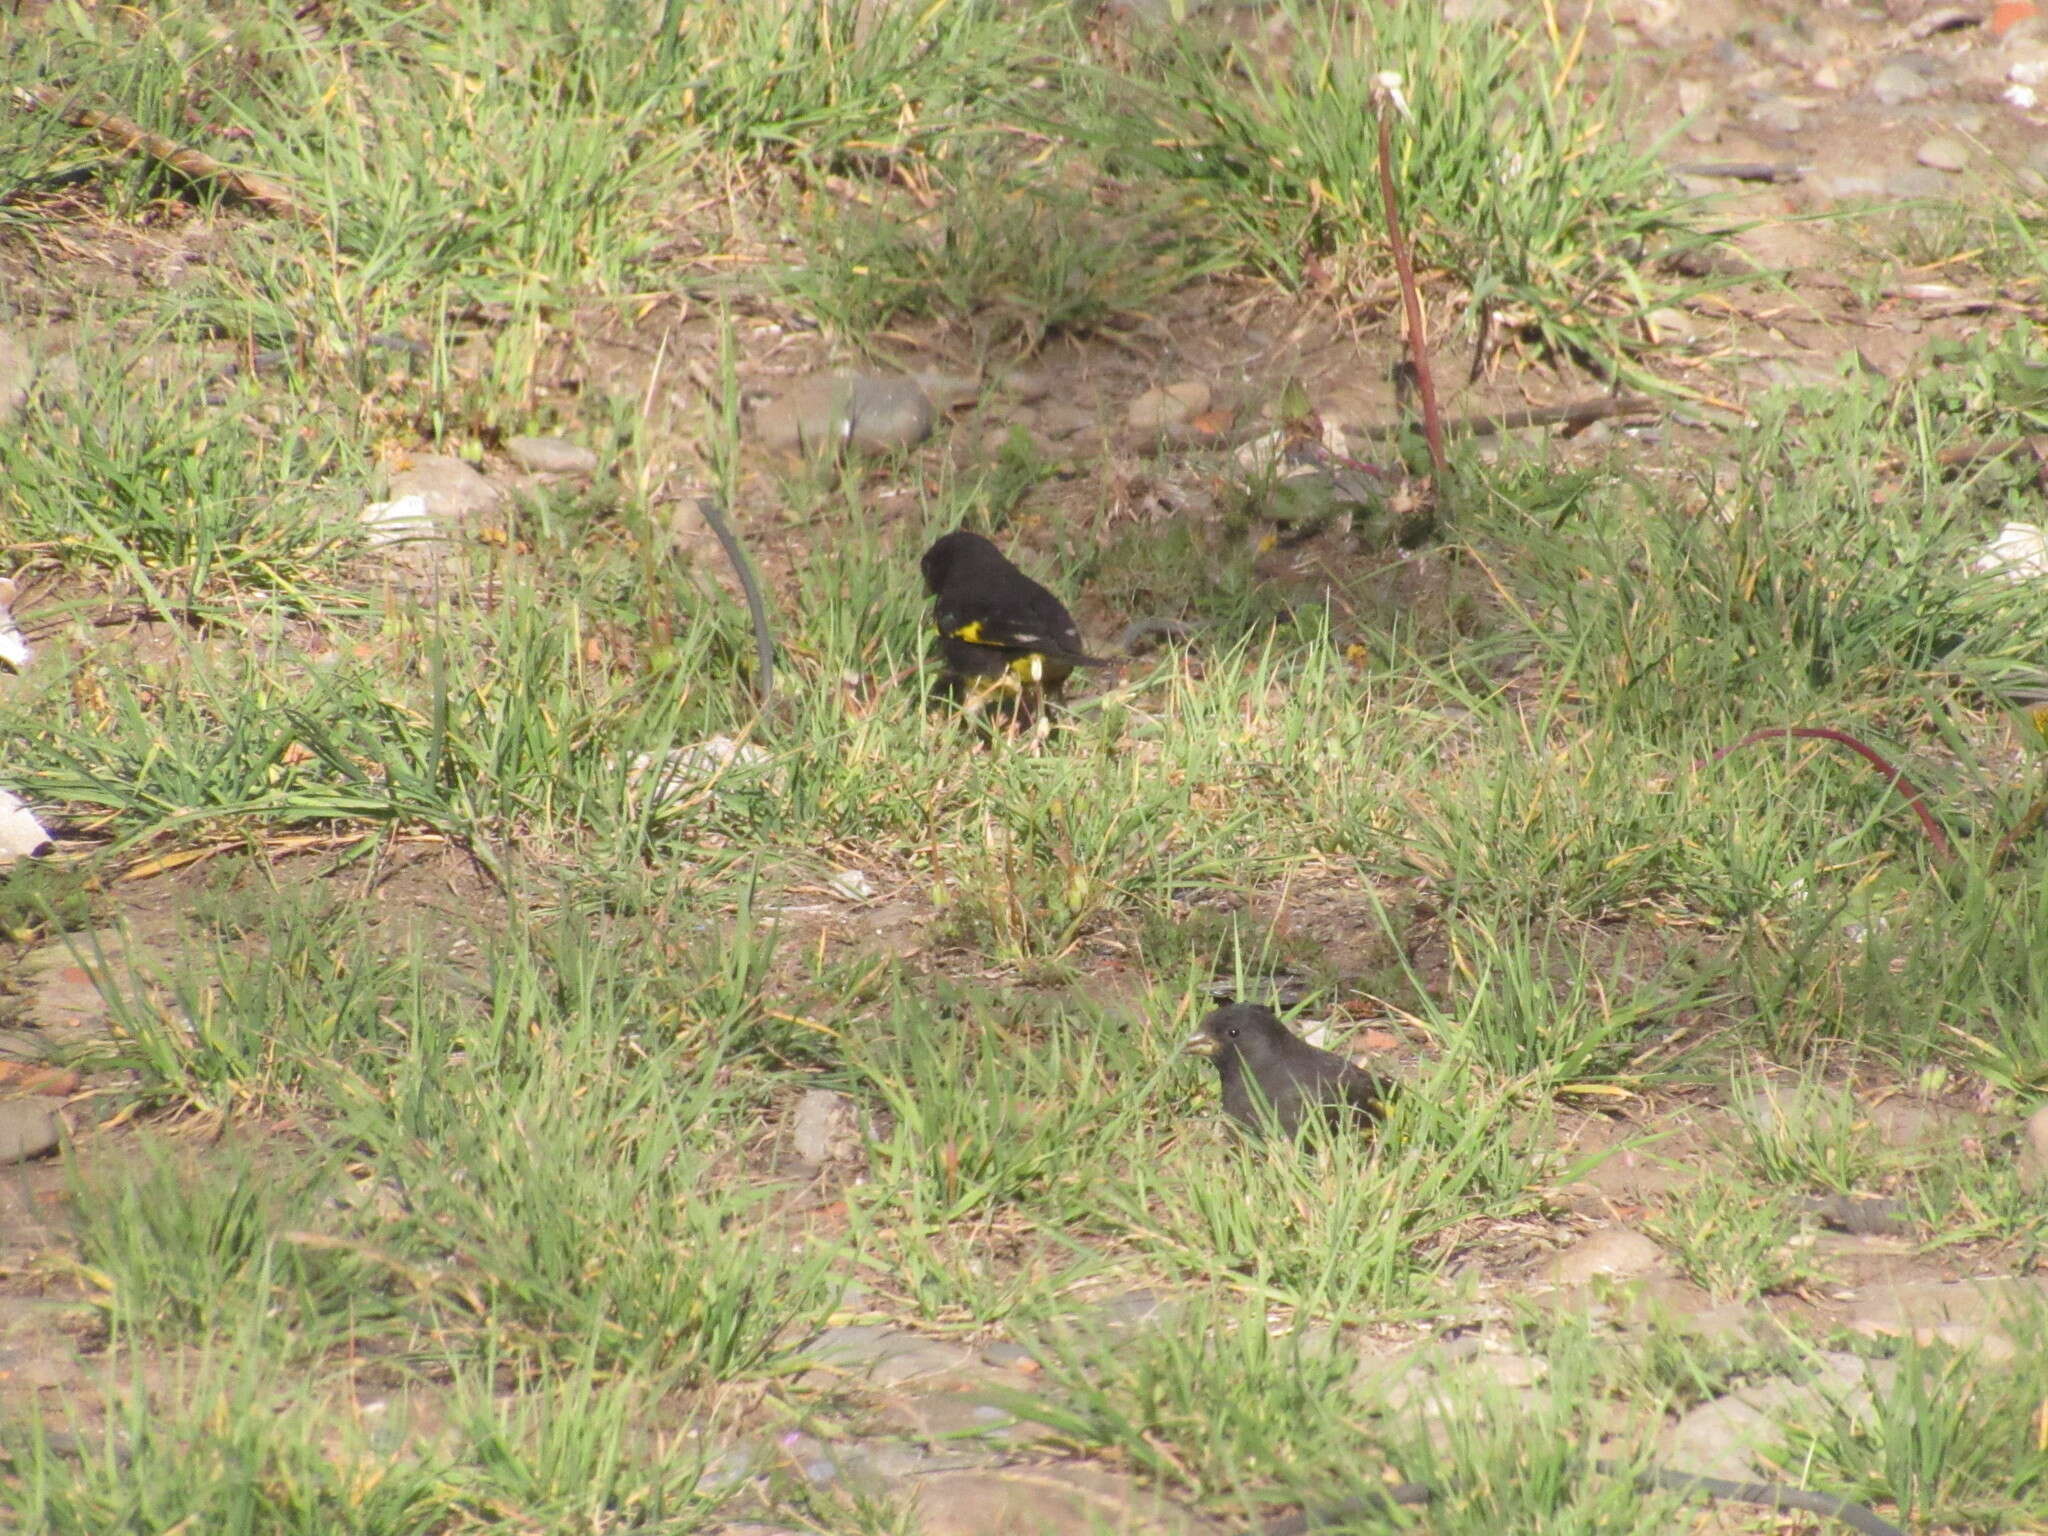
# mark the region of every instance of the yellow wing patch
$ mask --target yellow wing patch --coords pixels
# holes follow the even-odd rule
[[[952,632],[951,637],[968,643],[981,643],[984,625],[977,619],[962,626]]]

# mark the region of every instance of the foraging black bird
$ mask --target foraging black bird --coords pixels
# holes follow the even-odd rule
[[[1205,1017],[1186,1049],[1213,1058],[1221,1079],[1223,1109],[1247,1131],[1256,1134],[1272,1126],[1288,1137],[1296,1133],[1310,1108],[1319,1108],[1332,1122],[1354,1124],[1379,1118],[1385,1090],[1378,1079],[1336,1054],[1314,1047],[1293,1034],[1270,1007],[1239,1002],[1215,1009]]]
[[[1060,600],[1010,562],[987,537],[959,529],[936,540],[921,558],[922,575],[935,601],[935,622],[948,687],[978,684],[969,702],[977,705],[998,690],[1056,696],[1075,667],[1111,664],[1086,653],[1078,627]]]

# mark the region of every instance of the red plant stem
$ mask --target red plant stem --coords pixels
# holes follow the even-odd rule
[[[1931,812],[1923,796],[1902,771],[1870,746],[1847,732],[1825,727],[1778,726],[1760,729],[1717,751],[1707,762],[1719,762],[1734,752],[1758,742],[1774,739],[1813,739],[1824,740],[1848,747],[1877,769],[1907,802],[1916,815],[1925,834],[1939,856],[1945,860],[1954,856],[1950,840]]]
[[[1409,346],[1422,406],[1424,430],[1439,494],[1447,482],[1448,473],[1443,434],[1425,336],[1423,313],[1409,249],[1401,225],[1392,166],[1390,115],[1393,109],[1389,101],[1381,100],[1378,116],[1378,173],[1390,244],[1395,261],[1406,315]]]

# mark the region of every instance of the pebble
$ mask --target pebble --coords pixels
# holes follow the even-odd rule
[[[533,474],[567,475],[590,475],[596,471],[599,461],[595,450],[557,437],[515,436],[505,442],[506,453],[523,469]]]
[[[1817,192],[1831,200],[1857,201],[1882,197],[1885,192],[1885,182],[1877,176],[1860,172],[1853,172],[1838,175],[1818,177],[1812,184]]]
[[[35,362],[25,343],[6,329],[0,329],[0,427],[9,424],[17,417],[26,401],[35,373]]]
[[[1687,341],[1696,337],[1699,329],[1697,321],[1683,309],[1664,307],[1649,312],[1643,317],[1654,342]]]
[[[922,443],[931,435],[937,415],[931,400],[916,380],[907,377],[863,374],[830,374],[802,380],[777,399],[758,407],[753,414],[753,432],[766,447],[780,452],[830,452],[844,446],[873,452],[905,448]]]
[[[1647,1236],[1626,1228],[1613,1228],[1591,1234],[1553,1258],[1544,1273],[1547,1280],[1558,1286],[1583,1285],[1599,1277],[1623,1279],[1654,1274],[1667,1267],[1663,1250]]]
[[[0,1166],[28,1161],[52,1153],[60,1143],[61,1128],[56,1116],[44,1107],[25,1100],[0,1100]]]
[[[1884,105],[1893,106],[1922,99],[1931,93],[1932,85],[1925,76],[1901,63],[1895,62],[1886,65],[1873,78],[1869,87],[1870,94]]]
[[[1969,146],[1959,139],[1946,136],[1937,136],[1921,143],[1915,153],[1916,160],[1920,165],[1944,172],[1956,172],[1963,169],[1969,158]]]
[[[1147,390],[1130,403],[1127,413],[1128,424],[1136,431],[1156,431],[1179,425],[1208,409],[1212,398],[1210,386],[1201,380],[1187,380]]]
[[[417,496],[434,518],[460,521],[495,511],[502,493],[468,461],[452,456],[433,454],[414,454],[406,456],[389,476],[389,498],[394,502]]]
[[[1797,104],[1784,97],[1767,97],[1754,104],[1750,110],[1751,119],[1761,126],[1788,134],[1800,133],[1807,125],[1806,114]]]
[[[2048,1187],[2048,1105],[2043,1105],[2031,1114],[2024,1125],[2020,1164],[2021,1178],[2031,1187],[2039,1188]]]
[[[1914,167],[1893,173],[1886,181],[1886,190],[1891,196],[1904,199],[1945,197],[1948,191],[1945,173],[1922,167]]]

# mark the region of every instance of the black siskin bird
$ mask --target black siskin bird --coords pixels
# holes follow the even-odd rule
[[[1075,667],[1111,664],[1086,654],[1077,625],[1058,598],[1015,566],[986,537],[962,529],[940,537],[921,557],[921,571],[935,602],[935,619],[947,687],[970,690],[970,703],[978,705],[996,692],[1056,696]]]
[[[1218,1008],[1206,1016],[1186,1049],[1213,1059],[1221,1080],[1223,1109],[1248,1132],[1258,1134],[1272,1127],[1289,1136],[1296,1134],[1311,1108],[1318,1108],[1335,1124],[1355,1124],[1380,1118],[1385,1090],[1378,1079],[1339,1056],[1308,1044],[1289,1031],[1272,1008],[1239,1002]]]

